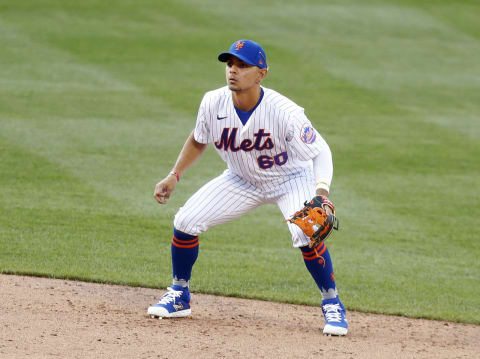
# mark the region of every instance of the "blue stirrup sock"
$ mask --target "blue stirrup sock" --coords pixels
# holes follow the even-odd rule
[[[331,299],[337,297],[338,293],[336,288],[332,262],[329,252],[324,242],[322,242],[314,248],[309,248],[308,246],[300,247],[304,260],[306,266],[321,292],[322,299]]]
[[[199,250],[199,240],[198,236],[194,236],[177,230],[174,227],[174,232],[172,240],[171,251],[172,261],[173,279],[172,283],[174,286],[189,287],[189,279],[190,281],[193,266],[198,256]]]

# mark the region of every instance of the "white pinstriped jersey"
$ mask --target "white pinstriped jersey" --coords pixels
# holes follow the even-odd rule
[[[263,87],[264,95],[262,100],[244,126],[240,120],[234,108],[231,90],[226,86],[206,93],[200,105],[194,135],[195,140],[201,143],[213,143],[218,153],[227,164],[230,170],[251,183],[261,188],[268,189],[297,176],[306,176],[313,178],[311,159],[315,157],[322,151],[329,151],[328,145],[321,136],[314,128],[304,113],[304,109],[276,91]]]

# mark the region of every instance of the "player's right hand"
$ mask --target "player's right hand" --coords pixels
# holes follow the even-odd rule
[[[154,193],[154,197],[158,203],[162,204],[166,204],[171,194],[175,188],[177,183],[177,180],[175,176],[170,175],[166,176],[163,180],[156,184]]]

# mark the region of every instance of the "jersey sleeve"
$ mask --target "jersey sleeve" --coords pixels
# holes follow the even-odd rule
[[[323,189],[329,192],[332,179],[333,175],[333,167],[331,151],[327,145],[327,148],[319,153],[319,155],[313,158],[313,169],[315,177],[316,183],[316,189]]]
[[[305,161],[315,158],[323,151],[328,151],[330,154],[330,150],[327,143],[312,125],[306,116],[303,114],[297,114],[292,117],[287,128],[286,139],[292,151],[300,160]]]
[[[210,142],[212,137],[210,132],[209,117],[208,115],[210,111],[208,107],[209,103],[207,94],[203,98],[199,107],[194,134],[194,138],[197,142],[201,143],[206,144]]]

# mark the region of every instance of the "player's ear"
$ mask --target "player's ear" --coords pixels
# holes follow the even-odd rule
[[[268,72],[268,69],[264,69],[258,68],[257,77],[257,83],[260,84],[261,82],[266,76]]]

